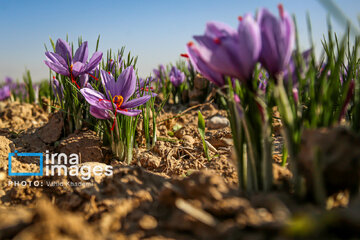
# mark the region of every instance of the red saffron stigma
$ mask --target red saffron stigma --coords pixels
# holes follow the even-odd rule
[[[115,111],[115,115],[113,124],[111,130],[112,131],[113,131],[115,126],[116,121],[117,117],[116,119],[117,113],[117,111]]]
[[[108,71],[108,74],[110,74],[110,71]]]
[[[100,80],[91,74],[89,73],[88,73],[88,75],[95,79],[96,81]]]
[[[73,65],[71,65],[70,68],[70,76],[72,83],[74,83],[79,90],[80,88],[80,87],[73,76],[72,72],[73,68]]]
[[[53,77],[54,81],[56,78],[54,75]]]
[[[180,56],[185,58],[189,58],[189,55],[185,53],[181,53],[183,54],[180,54]]]
[[[114,96],[112,101],[111,101],[107,99],[97,99],[100,101],[98,102],[103,101],[112,102],[116,105],[115,116],[114,121],[112,125],[111,131],[113,131],[115,126],[117,113],[117,110],[119,110],[127,112],[129,111],[126,109],[122,109],[121,106],[123,102],[123,97],[119,95],[115,95],[117,96]]]
[[[144,90],[148,92],[150,90],[148,89],[153,90],[153,87],[148,88],[150,87],[146,87],[145,89],[143,88],[139,89],[142,91],[144,91]],[[123,110],[123,109],[122,108],[122,110]]]
[[[278,8],[279,12],[281,18],[284,18],[284,9],[282,4],[278,4]]]
[[[216,44],[221,44],[221,40],[219,38],[215,38],[214,41]]]
[[[187,43],[188,48],[189,47],[191,47],[195,44],[191,41]]]
[[[238,16],[238,20],[241,21],[243,20],[243,17],[242,16]]]

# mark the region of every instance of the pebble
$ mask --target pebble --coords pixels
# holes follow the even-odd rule
[[[194,138],[192,136],[186,135],[181,138],[185,141],[184,142],[190,145],[193,145],[195,142]]]
[[[146,230],[150,230],[156,228],[158,224],[156,219],[153,216],[149,215],[144,215],[139,221],[139,225],[142,229]]]
[[[224,128],[230,125],[229,121],[226,117],[220,116],[214,116],[210,118],[207,123],[207,127],[210,129],[219,129]]]

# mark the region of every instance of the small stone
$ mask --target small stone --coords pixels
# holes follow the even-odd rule
[[[2,171],[0,173],[0,181],[2,181],[6,179],[6,173]]]
[[[193,145],[195,142],[194,138],[188,135],[186,135],[181,138],[185,141],[183,142],[189,145]]]
[[[155,156],[149,153],[145,152],[139,156],[140,162],[142,167],[150,168],[158,168],[160,166],[161,162],[161,158]]]
[[[209,142],[212,145],[216,148],[222,147],[226,147],[234,145],[233,144],[233,140],[229,138],[220,138],[214,137],[210,139]]]
[[[220,116],[214,116],[210,118],[207,123],[207,127],[210,129],[219,129],[224,128],[228,126],[229,126],[229,121],[226,117]]]
[[[158,224],[156,219],[153,216],[149,215],[144,215],[139,221],[139,226],[144,230],[150,230],[156,228]]]
[[[182,127],[184,128],[181,128],[174,132],[174,136],[178,138],[178,139],[182,139],[186,134],[186,128]]]

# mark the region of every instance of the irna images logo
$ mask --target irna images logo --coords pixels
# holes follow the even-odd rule
[[[13,153],[9,153],[8,158],[9,156],[8,163],[8,175],[11,176],[43,176],[43,153],[19,153],[16,151]],[[12,161],[13,157],[18,157],[16,156],[23,157],[39,157],[39,163],[40,171],[38,172],[13,172],[12,169]]]
[[[96,165],[92,167],[86,165],[80,164],[79,155],[74,153],[73,153],[68,156],[64,153],[56,153],[50,154],[48,149],[45,154],[45,167],[44,164],[43,157],[44,153],[19,153],[16,151],[13,153],[9,153],[8,168],[8,175],[11,176],[58,176],[62,175],[67,176],[80,176],[84,180],[89,180],[93,176],[99,176],[103,175],[108,176],[113,176],[113,167],[109,165],[102,164]],[[39,158],[39,172],[14,172],[12,166],[12,162],[15,157],[33,157]]]

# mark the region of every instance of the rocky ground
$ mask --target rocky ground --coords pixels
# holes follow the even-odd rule
[[[356,237],[360,235],[360,201],[355,197],[349,200],[349,191],[339,191],[344,186],[334,186],[337,181],[326,181],[327,185],[338,191],[327,201],[327,210],[309,201],[300,200],[287,192],[292,173],[279,165],[282,138],[275,135],[274,172],[276,186],[271,193],[246,196],[237,190],[237,174],[233,159],[231,133],[225,112],[216,108],[213,104],[196,105],[189,109],[179,106],[173,106],[165,110],[158,119],[158,130],[159,140],[153,148],[147,149],[142,141],[141,136],[137,136],[140,144],[134,151],[134,159],[130,167],[113,158],[110,152],[101,142],[94,132],[86,129],[74,133],[64,138],[62,132],[64,121],[60,113],[48,114],[42,109],[35,105],[4,102],[0,104],[0,239],[262,239],[293,239],[294,237],[306,239]],[[115,173],[110,177],[91,177],[88,185],[70,186],[66,184],[53,186],[15,186],[8,181],[42,181],[62,183],[69,181],[85,181],[71,176],[47,177],[11,177],[7,176],[8,166],[8,153],[16,151],[21,152],[49,152],[79,153],[81,164],[91,166],[95,164],[112,165]],[[201,140],[197,130],[197,113],[200,109],[206,120],[206,139],[210,144],[210,162],[204,157]],[[12,166],[13,172],[37,172],[39,168],[34,159],[21,159],[13,158]],[[337,160],[328,160],[332,163],[324,171],[330,179],[342,178],[345,186],[351,185],[345,176],[340,176],[335,170],[344,165],[333,164]],[[357,163],[360,156],[356,151],[343,161],[348,168],[358,171],[352,160]],[[328,135],[324,132],[304,143],[312,145],[322,142]],[[306,168],[311,159],[304,157],[304,169],[309,183],[314,175]],[[341,132],[331,138],[340,139],[353,143],[357,141]],[[328,153],[332,156],[346,153],[351,144],[339,152]],[[275,115],[274,128],[281,128]],[[322,148],[332,148],[332,142]],[[137,131],[141,133],[141,126]]]

